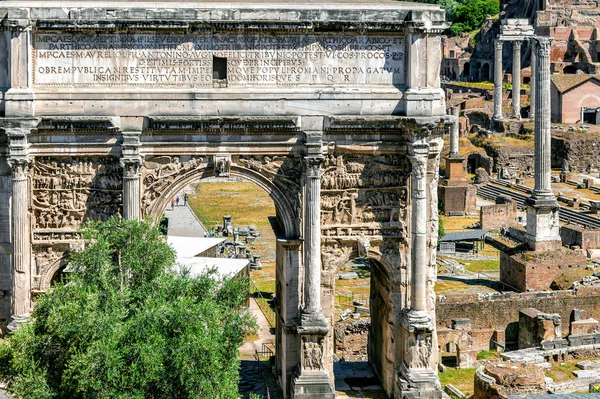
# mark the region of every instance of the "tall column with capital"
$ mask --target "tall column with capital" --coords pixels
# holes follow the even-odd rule
[[[495,50],[494,55],[494,110],[493,119],[498,120],[503,120],[502,107],[502,94],[503,74],[502,61],[503,41],[496,38],[494,46]]]
[[[534,189],[531,197],[527,199],[527,240],[532,250],[545,250],[554,249],[561,246],[561,240],[559,232],[559,208],[554,194],[551,187],[551,133],[550,129],[551,115],[550,61],[551,39],[544,37],[535,37],[533,41],[536,58],[535,116],[534,123],[535,140],[534,149],[535,164],[534,169]]]
[[[425,143],[413,144],[410,158],[412,165],[411,184],[412,182],[412,220],[411,228],[412,232],[411,281],[411,300],[410,311],[413,315],[423,319],[428,319],[427,306],[426,302],[427,294],[426,280],[427,276],[427,163],[429,150],[429,146],[426,142]]]
[[[6,130],[9,141],[8,150],[8,162],[12,169],[12,196],[11,200],[12,216],[13,271],[12,320],[8,328],[12,330],[17,327],[17,323],[27,318],[32,309],[31,292],[31,227],[29,213],[29,183],[28,176],[30,160],[29,155],[29,146],[28,142],[29,126],[23,126],[17,121],[14,126],[7,127]]]
[[[303,204],[304,208],[304,302],[297,331],[300,337],[300,363],[297,377],[293,380],[291,390],[293,399],[306,398],[314,398],[335,399],[335,394],[331,378],[327,368],[327,358],[332,351],[327,343],[326,336],[329,331],[329,323],[323,314],[321,302],[321,227],[320,223],[321,217],[321,166],[324,159],[322,152],[322,138],[325,118],[314,116],[302,116],[301,121],[301,128],[304,132],[306,153],[304,160],[306,168],[304,198]]]
[[[529,118],[535,118],[535,101],[536,79],[536,55],[535,46],[532,39],[531,43],[530,70],[531,68],[530,87],[530,107]]]
[[[141,204],[140,181],[140,169],[142,161],[139,153],[140,141],[140,132],[123,132],[122,154],[121,163],[123,170],[123,218],[137,220],[141,219]]]
[[[512,75],[512,118],[519,119],[521,118],[520,91],[521,93],[521,41],[516,40],[512,42],[513,44],[513,52]]]

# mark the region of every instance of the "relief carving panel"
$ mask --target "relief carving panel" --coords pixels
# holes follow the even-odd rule
[[[33,194],[32,201],[34,240],[54,239],[58,240],[77,238],[77,229],[84,222],[88,220],[105,220],[111,216],[121,212],[122,202],[122,169],[117,158],[109,157],[38,157],[33,161],[31,173]]]
[[[146,157],[142,166],[142,178],[144,189],[144,193],[142,199],[142,211],[144,216],[149,215],[153,206],[157,200],[167,193],[171,185],[184,176],[194,173],[200,166],[204,160],[202,157],[178,156],[156,156],[152,157]]]
[[[341,155],[337,156],[330,155],[324,163],[321,184],[321,221],[324,237],[365,236],[380,236],[407,239],[407,219],[408,181],[410,168],[408,158],[398,155]]]

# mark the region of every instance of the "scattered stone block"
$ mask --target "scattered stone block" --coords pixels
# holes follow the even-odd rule
[[[466,396],[463,392],[458,389],[458,388],[451,384],[447,384],[444,389],[446,393],[447,393],[452,397],[465,398]]]
[[[574,370],[572,373],[578,378],[595,378],[599,376],[599,372],[596,370]]]
[[[337,275],[338,279],[343,280],[349,280],[358,279],[358,277],[359,277],[357,273],[353,271],[350,272],[340,273]]]
[[[600,323],[596,320],[592,318],[587,319],[574,321],[570,324],[570,335],[579,335],[594,334],[600,332]]]
[[[360,306],[355,306],[355,311],[353,312],[360,314],[369,314],[370,312],[369,308],[368,307]]]
[[[579,369],[584,370],[600,370],[600,360],[583,360],[585,361],[578,362],[576,365]]]

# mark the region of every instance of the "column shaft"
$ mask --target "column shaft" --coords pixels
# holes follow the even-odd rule
[[[14,160],[12,163],[13,172],[12,177],[12,186],[13,238],[13,262],[14,274],[13,287],[14,291],[13,296],[13,315],[22,316],[29,314],[31,310],[31,301],[30,297],[31,283],[31,254],[30,225],[28,213],[28,180],[27,176],[28,168],[28,163],[24,160]]]
[[[535,115],[535,104],[536,76],[536,54],[535,45],[533,41],[531,43],[531,56],[530,60],[531,66],[530,65],[531,70],[530,85],[530,108],[529,117],[534,119]]]
[[[427,299],[427,288],[426,284],[428,263],[427,252],[427,163],[429,147],[427,144],[413,145],[413,153],[411,157],[412,167],[412,239],[412,251],[411,304],[411,310],[419,312],[427,310],[426,297]]]
[[[311,157],[306,159],[307,165],[305,202],[305,243],[305,260],[304,264],[305,270],[305,286],[304,299],[305,305],[304,312],[314,314],[321,314],[321,272],[320,243],[321,239],[320,222],[320,189],[321,167],[322,157]]]
[[[513,54],[512,77],[512,117],[520,120],[521,114],[520,94],[521,90],[521,41],[513,41]]]
[[[141,218],[141,204],[140,181],[140,173],[141,159],[139,157],[135,158],[122,159],[121,164],[123,168],[123,219],[140,220]]]
[[[459,108],[455,106],[450,107],[451,115],[457,119],[452,126],[450,138],[450,156],[454,156],[459,155]]]
[[[534,49],[536,52],[536,68],[535,109],[535,119],[534,123],[535,137],[535,183],[533,197],[554,197],[551,188],[551,135],[550,126],[551,114],[550,83],[550,56],[551,42],[546,38],[536,38],[534,41]]]
[[[503,41],[499,40],[495,40],[494,71],[494,113],[493,118],[497,120],[503,119],[502,112],[502,87],[503,79],[502,57]]]

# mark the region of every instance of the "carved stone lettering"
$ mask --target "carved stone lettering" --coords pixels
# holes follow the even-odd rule
[[[104,220],[113,215],[120,213],[122,198],[122,169],[117,159],[112,157],[94,158],[77,157],[65,158],[37,157],[33,163],[32,168],[32,199],[34,239],[45,239],[42,237],[56,237],[51,239],[76,239],[71,233],[68,237],[63,234],[48,235],[44,234],[36,236],[36,233],[54,233],[58,231],[74,232],[83,221],[90,220]]]
[[[400,36],[343,34],[291,35],[236,35],[232,34],[196,35],[180,35],[141,33],[101,34],[39,33],[34,35],[33,54],[33,76],[35,85],[58,86],[102,86],[129,85],[203,87],[222,87],[248,86],[351,85],[396,85],[404,83],[405,38]]]

